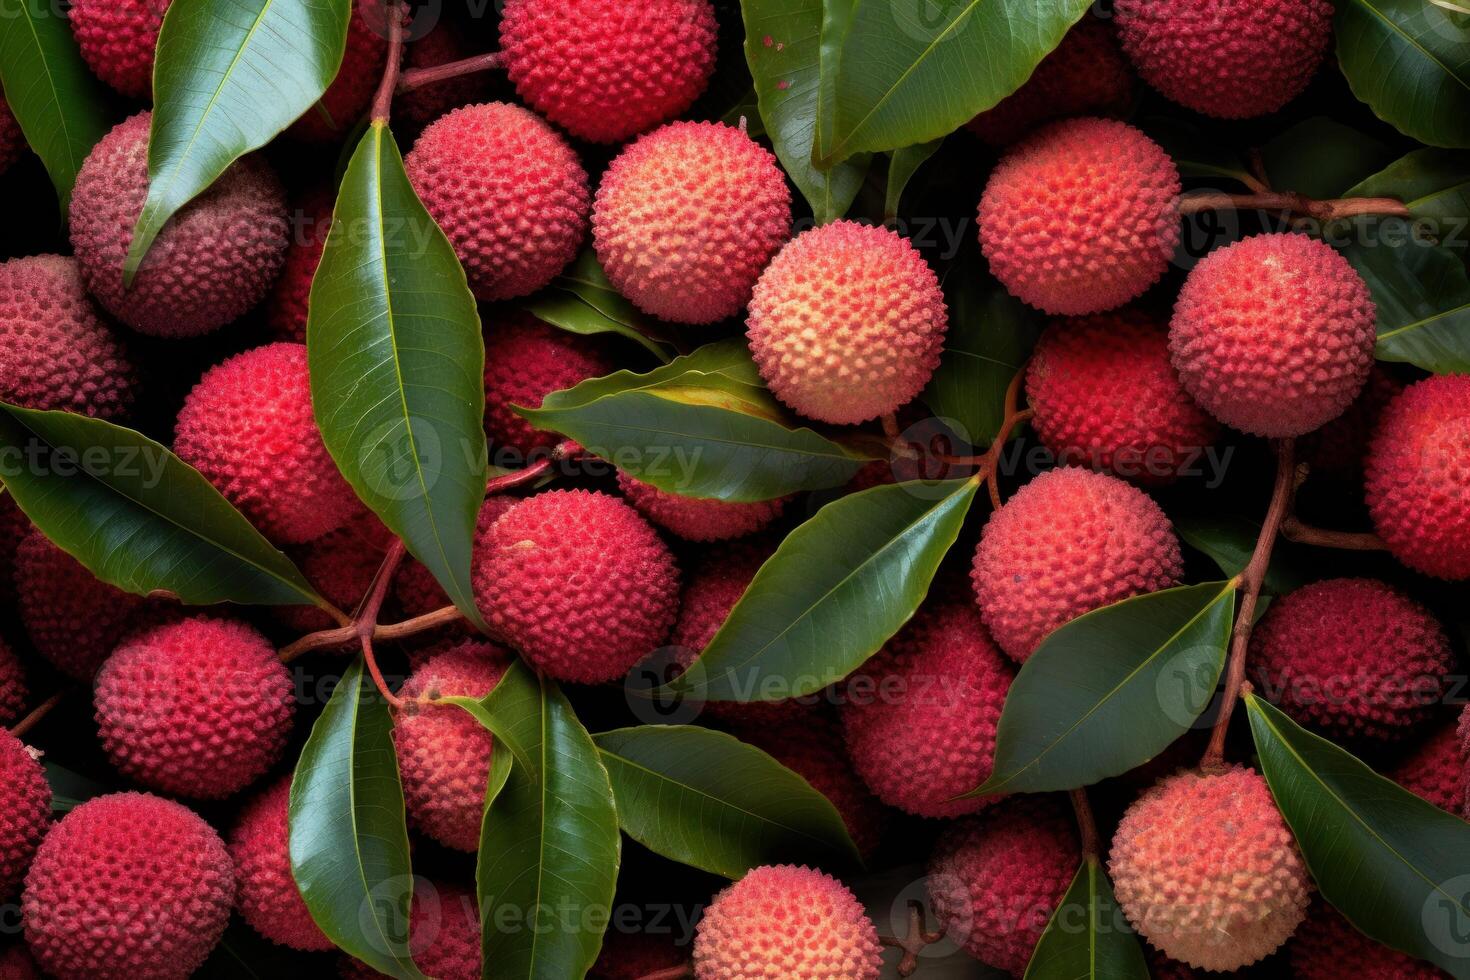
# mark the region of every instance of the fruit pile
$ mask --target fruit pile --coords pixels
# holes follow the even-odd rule
[[[1345,83],[1323,70],[1335,29],[1328,0],[1116,0],[1114,17],[1047,26],[1051,43],[1000,45],[1026,78],[933,128],[912,187],[908,143],[842,155],[824,144],[868,64],[827,77],[823,14],[783,35],[761,0],[506,0],[497,11],[355,0],[323,38],[329,4],[277,0],[316,57],[340,66],[303,94],[222,72],[218,105],[176,96],[231,43],[241,65],[270,63],[215,0],[71,0],[64,31],[36,50],[96,105],[38,103],[0,62],[0,194],[37,198],[58,160],[46,126],[91,119],[97,136],[63,188],[65,231],[13,230],[0,286],[0,903],[19,907],[15,935],[0,934],[0,980],[225,976],[229,961],[287,976],[875,980],[966,957],[1013,976],[1057,976],[1079,928],[1123,976],[1461,977],[1470,948],[1431,931],[1414,889],[1469,873],[1470,710],[1460,719],[1470,558],[1470,341],[1450,328],[1466,277],[1464,244],[1423,238],[1429,261],[1343,242],[1465,184],[1464,159],[1420,148],[1384,171],[1403,138],[1376,120],[1340,198],[1275,185],[1293,121],[1352,106]],[[227,156],[140,246],[168,185],[186,122]],[[1209,166],[1174,131],[1185,126],[1242,161]],[[919,232],[925,214],[964,224],[955,249]],[[251,117],[253,106],[302,105],[277,127]],[[571,908],[541,934],[506,921]],[[1208,214],[1231,230],[1198,249],[1198,220]],[[842,57],[856,58],[869,12],[858,11]]]

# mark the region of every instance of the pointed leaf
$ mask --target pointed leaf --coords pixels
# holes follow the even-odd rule
[[[1341,197],[1343,188],[1367,177],[1393,159],[1393,149],[1379,139],[1326,117],[1311,117],[1295,125],[1262,147],[1263,161],[1272,186],[1317,199]]]
[[[1114,895],[1110,881],[1096,858],[1086,858],[1040,939],[1024,974],[1024,980],[1148,980],[1150,973],[1138,938],[1131,928]]]
[[[1343,253],[1368,283],[1377,307],[1378,335],[1376,354],[1380,360],[1410,363],[1436,374],[1470,371],[1470,280],[1462,257],[1449,250],[1418,242],[1398,244],[1350,244]]]
[[[1391,197],[1403,201],[1416,218],[1426,219],[1435,223],[1434,235],[1447,246],[1463,252],[1470,243],[1470,164],[1470,154],[1436,149],[1422,149],[1410,153],[1338,196],[1347,197]]]
[[[1338,60],[1354,94],[1400,132],[1432,146],[1470,148],[1470,16],[1429,0],[1339,0],[1335,24]]]
[[[652,329],[646,317],[615,290],[598,262],[595,252],[589,248],[547,287],[522,302],[522,308],[544,321],[569,332],[584,335],[615,334],[635,341],[666,363],[672,359],[672,349],[650,336]]]
[[[1213,511],[1174,519],[1175,529],[1183,541],[1211,558],[1225,574],[1233,577],[1241,573],[1249,564],[1262,528],[1260,521]],[[1300,547],[1286,540],[1278,540],[1272,552],[1272,559],[1263,584],[1265,594],[1280,596],[1294,591],[1311,581],[1309,558]]]

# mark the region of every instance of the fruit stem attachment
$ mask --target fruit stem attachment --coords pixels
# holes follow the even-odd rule
[[[1346,532],[1323,529],[1306,524],[1293,515],[1284,521],[1282,527],[1282,535],[1292,542],[1314,546],[1361,551],[1381,551],[1387,549],[1386,543],[1376,534]]]
[[[53,695],[34,709],[11,728],[10,733],[18,738],[22,737],[35,727],[61,702],[65,695],[64,691]]]
[[[1339,199],[1318,201],[1297,193],[1263,192],[1248,194],[1229,194],[1214,192],[1201,192],[1183,196],[1179,203],[1180,214],[1187,216],[1206,211],[1249,210],[1291,212],[1326,223],[1362,215],[1376,215],[1407,218],[1412,217],[1412,212],[1403,202],[1390,198],[1367,198]]]
[[[397,85],[397,92],[406,93],[419,88],[464,75],[501,68],[503,64],[503,53],[493,52],[435,66],[413,69],[402,73]]]
[[[924,906],[921,902],[914,900],[908,903],[909,911],[909,926],[907,935],[902,938],[880,935],[878,939],[881,945],[903,950],[904,954],[898,965],[897,971],[900,977],[911,977],[918,969],[920,956],[926,947],[943,939],[944,931],[930,932],[927,928]]]
[[[1099,858],[1099,837],[1093,813],[1085,789],[1080,788],[1070,791],[1069,795],[1078,825],[1083,859],[1093,860]]]
[[[386,124],[390,121],[392,100],[399,78],[403,42],[404,22],[407,12],[400,0],[391,0],[386,6],[388,34],[388,50],[385,70],[372,104],[371,118],[374,123]]]
[[[1279,532],[1289,510],[1296,485],[1295,442],[1292,438],[1276,442],[1277,471],[1270,505],[1250,561],[1234,581],[1242,593],[1233,632],[1222,704],[1200,767],[1206,769],[1218,768],[1223,765],[1225,742],[1231,718],[1245,680],[1248,646],[1254,623],[1255,611]]]

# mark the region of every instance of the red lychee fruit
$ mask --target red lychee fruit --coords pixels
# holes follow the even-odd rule
[[[1387,775],[1401,786],[1440,808],[1457,815],[1461,813],[1466,790],[1466,758],[1455,724],[1445,724],[1405,756]]]
[[[662,490],[619,472],[618,483],[625,497],[651,522],[685,540],[699,542],[709,542],[738,538],[763,530],[779,518],[790,500],[789,496],[767,501],[736,503],[682,496]]]
[[[1445,629],[1425,607],[1386,583],[1365,579],[1335,579],[1311,584],[1274,601],[1254,630],[1250,646],[1250,673],[1259,691],[1297,721],[1339,740],[1388,742],[1402,739],[1432,719],[1446,692],[1453,659]]]
[[[247,787],[280,759],[294,717],[294,687],[290,671],[278,659],[272,643],[247,623],[196,615],[138,633],[121,644],[97,674],[94,701],[101,743],[118,770],[148,787],[173,795],[218,800]]]
[[[1177,586],[1184,572],[1179,541],[1162,509],[1142,491],[1114,477],[1077,468],[1064,468],[1043,473],[1017,492],[987,523],[974,559],[972,579],[979,608],[993,638],[1012,659],[1024,663],[1050,632],[1085,613],[1140,595]]]
[[[1011,664],[990,640],[972,602],[946,601],[926,607],[857,674],[870,684],[847,681],[848,695],[840,713],[854,769],[882,801],[917,816],[950,817],[978,812],[997,800],[993,796],[957,798],[980,786],[991,775],[999,718],[1015,671]]]
[[[876,980],[882,965],[876,927],[848,888],[833,877],[803,866],[782,865],[757,867],[718,894],[705,911],[696,931],[693,958],[695,980],[735,980],[749,977],[778,976],[786,980]]]
[[[341,610],[350,614],[366,597],[394,537],[373,514],[364,512],[344,526],[304,546],[299,553],[298,567],[320,595]],[[278,606],[275,616],[292,631],[302,634],[333,628],[337,624],[323,609],[308,605]]]
[[[472,890],[442,882],[431,882],[419,877],[416,881],[409,917],[409,950],[415,963],[426,976],[439,980],[478,980],[481,976],[481,927],[476,897]],[[344,958],[340,972],[344,980],[374,980],[382,975],[356,960]]]
[[[804,232],[784,247],[757,281],[749,309],[748,336],[756,363],[775,396],[804,416],[835,424],[858,424],[895,411],[921,393],[938,365],[949,320],[936,274],[909,241],[886,228],[839,221]]]
[[[41,975],[34,959],[23,945],[15,944],[0,953],[0,980],[41,980]]]
[[[517,106],[493,102],[456,109],[426,128],[404,161],[410,180],[427,210],[448,237],[460,259],[475,297],[487,302],[526,296],[545,286],[574,259],[585,233],[590,197],[588,177],[576,155],[564,139],[535,114]]]
[[[4,728],[0,728],[0,902],[8,902],[16,895],[34,854],[50,824],[52,795],[41,764],[21,740]]]
[[[14,164],[26,147],[25,137],[6,100],[0,95],[0,174],[4,173]]]
[[[1250,768],[1233,766],[1210,772],[1185,772],[1167,778],[1143,794],[1125,813],[1113,841],[1109,867],[1120,906],[1139,933],[1164,954],[1195,968],[1224,971],[1251,965],[1280,948],[1304,918],[1313,887],[1293,837],[1272,798],[1265,780]]]
[[[1283,438],[1305,435],[1342,415],[1363,390],[1374,361],[1376,310],[1368,287],[1346,259],[1327,244],[1300,234],[1262,234],[1214,251],[1194,268],[1181,291],[1170,327],[1170,351],[1186,389],[1204,408],[1225,424],[1254,435]]]
[[[1059,46],[1041,62],[1023,86],[989,110],[972,119],[966,126],[984,141],[995,146],[1005,146],[1015,142],[1039,125],[1066,117],[1084,115],[1114,115],[1127,109],[1133,98],[1134,78],[1112,31],[1100,17],[1087,16],[1064,36]]]
[[[740,129],[717,122],[675,122],[638,139],[616,158],[605,173],[594,200],[593,229],[597,256],[614,286],[644,312],[681,324],[709,324],[735,315],[747,305],[760,274],[791,234],[791,195],[774,155]]]
[[[996,165],[979,205],[980,241],[992,272],[1012,295],[1050,315],[1082,315],[1112,310],[1140,296],[1164,276],[1179,239],[1178,197],[1182,188],[1178,169],[1166,152],[1138,129],[1113,119],[1079,118],[1052,124],[1018,144]]]
[[[76,261],[68,257],[45,255],[0,262],[0,400],[34,409],[59,410],[112,420],[125,416],[133,405],[137,374],[121,342],[101,319],[84,288]]]
[[[578,138],[599,143],[618,143],[683,113],[704,90],[714,69],[718,26],[710,0],[647,0],[633,5],[616,0],[506,0],[501,21],[500,44],[510,78],[523,100]]]
[[[8,644],[0,638],[0,726],[6,726],[19,719],[24,712],[29,695],[26,682],[24,666]]]
[[[410,618],[421,616],[449,606],[451,601],[428,568],[415,560],[407,559],[394,582],[395,595],[405,615]],[[485,500],[477,517],[476,540],[483,540],[492,524],[519,501],[515,497],[491,496]],[[473,629],[466,621],[464,627],[468,632]]]
[[[1301,453],[1313,472],[1356,477],[1361,475],[1364,459],[1373,434],[1384,410],[1404,389],[1404,385],[1387,372],[1381,364],[1375,364],[1370,372],[1368,381],[1362,392],[1343,414],[1316,432],[1304,438],[1301,445]]]
[[[289,238],[284,190],[274,173],[259,155],[240,158],[206,190],[177,212],[151,246],[130,286],[123,286],[124,262],[147,195],[150,112],[142,112],[120,123],[93,148],[79,171],[70,205],[71,242],[87,289],[108,312],[140,333],[163,337],[190,337],[205,334],[239,318],[265,299],[281,268]]]
[[[535,669],[560,681],[599,683],[619,679],[666,638],[677,613],[680,578],[671,553],[655,531],[626,503],[601,492],[580,491],[547,491],[518,504],[498,519],[476,543],[473,580],[477,603],[494,633],[516,648]]]
[[[226,842],[237,880],[237,908],[243,919],[260,934],[271,941],[300,951],[327,951],[335,947],[315,923],[293,877],[290,860],[288,814],[291,777],[287,775],[246,803]]]
[[[408,814],[417,829],[446,846],[474,854],[479,848],[493,743],[490,732],[473,716],[452,704],[421,705],[401,716],[393,731]],[[447,651],[435,654],[414,671],[399,694],[406,700],[463,697],[479,700],[489,695],[509,667],[510,656],[493,644],[468,639]]]
[[[310,290],[331,229],[334,206],[332,195],[324,189],[317,189],[303,196],[292,208],[290,225],[291,235],[282,270],[268,301],[266,309],[267,321],[274,339],[305,344],[309,311]]]
[[[1320,66],[1331,39],[1333,6],[1329,0],[1209,0],[1117,0],[1115,11],[1122,46],[1144,79],[1167,98],[1203,114],[1226,119],[1242,119],[1268,114],[1283,107],[1305,89]]]
[[[1183,387],[1169,357],[1167,328],[1150,315],[1132,308],[1112,313],[1055,321],[1043,332],[1027,370],[1026,391],[1035,415],[1032,423],[1046,447],[1064,463],[1101,469],[1145,485],[1167,484],[1177,479],[1182,469],[1198,466],[1201,455],[1220,435],[1220,426],[1195,403]]]
[[[1024,797],[1008,800],[988,813],[956,822],[940,836],[929,865],[928,887],[935,915],[949,938],[982,962],[1019,976],[1024,972],[1041,935],[1075,875],[1082,856],[1069,815],[1050,797]]]
[[[120,793],[94,798],[73,809],[46,835],[27,874],[22,905],[26,938],[31,951],[44,970],[59,977],[116,980],[128,978],[186,978],[201,966],[226,930],[234,900],[234,875],[228,852],[218,834],[201,817],[180,804],[148,794]]]
[[[1409,387],[1384,410],[1365,459],[1366,495],[1374,526],[1396,559],[1418,572],[1449,580],[1470,579],[1470,374],[1434,376]]]
[[[83,59],[95,75],[122,94],[135,99],[149,99],[152,94],[152,73],[158,36],[170,0],[72,0],[67,15]]]
[[[483,72],[471,72],[417,88],[397,96],[393,105],[395,122],[401,117],[411,129],[421,129],[454,109],[488,100],[492,89],[490,74]],[[437,67],[472,57],[483,52],[473,50],[453,25],[442,22],[408,47],[404,67],[406,71]]]
[[[175,454],[201,472],[215,487],[265,534],[280,543],[295,544],[313,540],[339,528],[362,511],[362,505],[339,471],[324,445],[313,414],[306,346],[292,343],[274,343],[239,354],[206,371],[184,402],[176,424]]]
[[[1299,980],[1339,980],[1348,974],[1357,980],[1448,980],[1449,975],[1428,963],[1411,957],[1382,945],[1359,932],[1338,912],[1324,901],[1318,900],[1292,939],[1289,946],[1292,975]]]
[[[648,975],[661,971],[674,969],[688,963],[688,953],[675,944],[669,936],[648,933],[619,931],[615,928],[609,928],[597,960],[588,975],[591,980],[641,980]]]
[[[387,31],[381,0],[356,0],[350,17],[344,54],[338,73],[319,101],[294,122],[289,131],[290,135],[301,140],[324,143],[338,140],[351,131],[367,110],[382,76],[387,57]]]
[[[557,434],[536,430],[512,408],[539,408],[547,395],[612,372],[615,365],[598,341],[558,329],[525,312],[511,312],[485,330],[486,431],[497,448],[509,449],[523,456],[555,446],[562,440]]]

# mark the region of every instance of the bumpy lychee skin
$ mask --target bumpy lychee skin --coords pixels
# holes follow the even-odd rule
[[[1386,774],[1401,786],[1442,809],[1458,815],[1461,811],[1466,789],[1466,758],[1455,724],[1445,724],[1423,741]]]
[[[1013,296],[1052,315],[1082,315],[1112,310],[1140,296],[1164,275],[1179,239],[1178,197],[1182,188],[1177,167],[1164,150],[1136,128],[1114,120],[1081,117],[1050,125],[1018,144],[996,165],[979,205],[980,241],[993,273]]]
[[[1289,946],[1292,975],[1299,980],[1338,980],[1349,975],[1359,980],[1448,980],[1448,974],[1426,962],[1411,957],[1380,944],[1359,932],[1326,901],[1315,902],[1307,918],[1297,930]]]
[[[1411,386],[1384,410],[1365,460],[1367,502],[1375,527],[1395,558],[1418,572],[1449,580],[1470,579],[1470,374],[1435,376]]]
[[[534,668],[557,680],[597,684],[618,679],[666,638],[678,610],[679,576],[672,555],[654,530],[628,504],[606,494],[586,491],[551,491],[525,500],[496,521],[476,543],[473,582],[477,603],[493,632],[515,647]]]
[[[1024,662],[1049,633],[1078,616],[1134,596],[1177,586],[1183,572],[1181,547],[1170,523],[1159,506],[1143,492],[1114,477],[1073,467],[1046,472],[1021,489],[986,525],[974,559],[972,581],[984,622],[1001,648],[1017,662]]]
[[[912,244],[889,229],[839,221],[806,231],[784,247],[757,281],[749,309],[748,336],[757,365],[775,395],[794,410],[811,418],[835,424],[857,424],[897,410],[920,393],[938,365],[948,322],[946,308],[936,275]]]
[[[1007,801],[988,813],[955,823],[940,836],[929,865],[929,889],[935,915],[949,937],[982,962],[1019,976],[1024,972],[1041,935],[1076,872],[1081,855],[1071,823],[1059,804],[1047,797],[1024,797]]]
[[[1145,486],[1172,483],[1183,470],[1200,466],[1203,452],[1217,440],[1221,427],[1192,400],[1169,359],[1167,329],[1150,315],[1134,308],[1111,313],[1056,321],[1042,334],[1027,371],[1027,396],[1036,414],[1032,422],[1045,446],[1063,462],[1105,470]]]
[[[350,131],[367,110],[382,75],[387,56],[387,32],[380,4],[373,0],[355,0],[349,24],[343,59],[337,74],[319,101],[298,119],[289,130],[290,136],[310,142],[325,143],[340,139]]]
[[[424,205],[451,242],[464,267],[471,290],[480,300],[493,301],[525,296],[545,286],[574,259],[585,234],[590,198],[589,179],[575,153],[562,137],[536,115],[520,107],[496,102],[456,109],[424,130],[405,160],[406,171]]]
[[[590,378],[603,376],[614,371],[614,363],[596,340],[562,331],[525,312],[512,312],[490,323],[485,330],[486,358],[486,429],[496,448],[506,448],[524,455],[554,446],[562,440],[556,434],[535,429],[512,407],[539,408],[547,394],[573,387]]]
[[[703,91],[714,68],[718,30],[714,9],[709,0],[649,0],[633,5],[614,0],[506,0],[499,36],[509,77],[525,101],[578,138],[599,143],[618,143],[684,112]]]
[[[326,951],[335,947],[315,923],[295,882],[290,867],[288,813],[291,778],[287,775],[246,803],[227,839],[227,845],[237,880],[236,908],[247,923],[264,937],[276,943],[302,951]]]
[[[1112,115],[1127,109],[1133,98],[1134,77],[1111,29],[1100,17],[1087,16],[1065,36],[1058,47],[1039,64],[1027,83],[998,104],[973,119],[966,127],[993,146],[1008,146],[1038,126],[1060,118],[1084,115]]]
[[[708,542],[742,537],[763,530],[780,517],[790,499],[785,497],[767,501],[736,503],[688,497],[660,490],[623,473],[619,473],[618,482],[623,494],[648,520],[683,539],[698,542]]]
[[[862,695],[853,690],[842,709],[842,721],[853,766],[881,800],[912,814],[929,817],[950,817],[979,812],[997,799],[989,796],[957,799],[982,784],[990,775],[995,754],[997,725],[1015,669],[988,637],[973,602],[949,601],[924,608],[860,673],[873,682]]]
[[[427,567],[413,559],[406,559],[394,582],[394,593],[405,615],[410,618],[424,615],[452,604],[447,595]],[[476,541],[483,540],[488,533],[489,527],[518,502],[516,498],[497,495],[486,498],[477,517]],[[473,628],[466,622],[464,628],[466,632],[472,632]]]
[[[1218,118],[1243,119],[1271,113],[1283,107],[1305,89],[1321,64],[1330,42],[1333,5],[1326,0],[1120,0],[1114,8],[1122,46],[1144,79],[1166,97],[1193,110]]]
[[[25,874],[50,822],[52,794],[41,765],[20,740],[4,728],[0,728],[0,902],[9,902],[18,893]]]
[[[174,449],[177,455],[200,472],[268,537],[285,544],[305,543],[335,530],[361,512],[361,504],[336,467],[323,442],[313,415],[306,346],[283,342],[266,345],[235,356],[208,370],[185,400],[177,421]]]
[[[413,128],[421,129],[454,109],[488,100],[492,87],[490,74],[485,72],[471,72],[408,91],[396,96],[393,108],[395,120],[400,116]],[[473,50],[453,23],[441,22],[427,34],[409,45],[405,58],[405,71],[435,67],[465,59],[484,52]]]
[[[124,95],[137,99],[148,99],[152,93],[152,71],[159,32],[170,0],[73,0],[67,15],[83,59],[95,75]]]
[[[1192,270],[1178,298],[1170,330],[1170,354],[1187,390],[1208,411],[1225,424],[1251,434],[1280,439],[1310,433],[1343,414],[1363,390],[1374,361],[1376,309],[1365,281],[1339,253],[1324,243],[1300,234],[1266,234],[1252,237],[1212,252]]]
[[[331,228],[334,205],[331,194],[322,188],[306,194],[294,204],[290,213],[290,239],[280,276],[277,280],[266,305],[266,318],[274,339],[305,344],[311,287]]]
[[[148,794],[120,793],[91,799],[70,812],[46,836],[27,875],[22,906],[26,939],[33,954],[45,971],[58,977],[127,980],[143,977],[183,980],[199,968],[224,933],[234,901],[234,873],[226,847],[214,829],[187,807]]]
[[[450,848],[472,853],[479,849],[486,790],[493,745],[490,733],[470,714],[453,705],[426,705],[401,717],[393,732],[408,814],[417,829]],[[465,697],[481,700],[493,690],[509,665],[509,656],[497,646],[480,641],[468,640],[430,658],[413,672],[401,691],[402,698]]]
[[[297,565],[320,595],[339,609],[350,612],[358,606],[371,589],[372,583],[394,537],[373,514],[364,512],[340,528],[296,550]],[[313,605],[280,606],[275,610],[277,619],[294,632],[301,634],[333,628],[337,624],[327,612]]]
[[[1404,385],[1387,372],[1381,363],[1376,363],[1362,392],[1343,414],[1316,432],[1303,439],[1300,451],[1314,473],[1323,473],[1343,477],[1361,478],[1365,455],[1384,409],[1404,390]]]
[[[594,202],[593,229],[597,255],[612,284],[644,312],[682,324],[709,324],[732,316],[746,306],[761,272],[791,235],[791,192],[773,154],[753,141],[743,130],[715,122],[678,122],[641,137],[614,160],[603,177]]]
[[[1401,739],[1431,720],[1446,691],[1454,659],[1443,627],[1422,605],[1385,583],[1366,579],[1336,579],[1310,584],[1274,602],[1252,633],[1249,664],[1257,688],[1296,720],[1339,740],[1393,741]]]
[[[1165,779],[1142,795],[1125,813],[1113,841],[1109,866],[1119,904],[1139,933],[1164,954],[1196,968],[1225,971],[1253,964],[1278,949],[1304,919],[1312,887],[1295,841],[1272,798],[1265,780],[1252,769],[1235,766],[1211,773],[1185,772]]]
[[[5,173],[17,160],[26,146],[24,136],[6,100],[0,95],[0,174]]]
[[[0,727],[6,726],[17,720],[23,713],[29,696],[25,681],[25,669],[7,642],[0,638]]]
[[[706,910],[697,928],[693,958],[696,980],[754,980],[778,976],[786,980],[828,980],[837,976],[849,980],[875,980],[882,967],[876,927],[848,888],[834,878],[805,866],[760,866],[718,894]]]
[[[481,928],[475,895],[472,890],[443,882],[430,882],[420,878],[416,883],[409,916],[409,949],[414,962],[426,976],[439,980],[478,980],[481,975]],[[383,976],[359,961],[343,958],[340,974],[343,980],[371,980]]]
[[[152,244],[130,286],[123,286],[124,262],[147,195],[147,160],[151,114],[143,111],[119,124],[92,149],[78,174],[70,206],[71,243],[88,290],[107,311],[140,333],[163,337],[190,337],[206,334],[240,317],[264,300],[283,264],[288,238],[285,192],[271,168],[257,155],[237,161],[207,190],[177,212]]]
[[[263,774],[281,757],[294,712],[294,688],[289,670],[278,660],[272,643],[245,622],[196,616],[153,628],[127,639],[98,673],[94,701],[101,742],[115,766],[125,774],[151,788],[174,795],[207,799],[221,799],[241,790]]]

